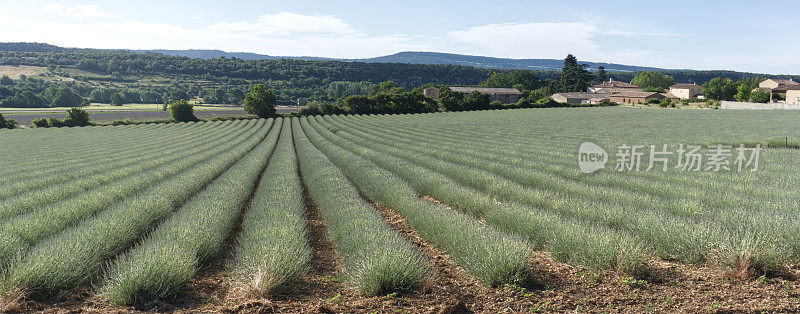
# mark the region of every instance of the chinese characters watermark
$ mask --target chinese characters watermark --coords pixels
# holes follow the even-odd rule
[[[726,171],[731,172],[758,171],[760,154],[763,149],[760,144],[753,147],[745,147],[743,143],[738,147],[728,145],[718,144],[708,146],[692,145],[648,145],[633,145],[625,144],[617,146],[613,171],[674,171],[691,172],[708,171],[717,172]],[[609,154],[601,147],[593,143],[587,142],[582,144],[579,150],[578,162],[582,173],[592,173],[604,168],[609,159]]]

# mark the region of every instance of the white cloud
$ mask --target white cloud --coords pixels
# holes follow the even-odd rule
[[[475,53],[488,54],[498,56],[503,55],[514,58],[551,58],[555,56],[565,56],[570,53],[584,56],[589,55],[595,56],[599,54],[599,46],[591,39],[597,31],[597,27],[588,23],[574,22],[572,23],[525,23],[493,24],[474,27],[461,31],[453,31],[448,33],[450,39],[459,42],[469,43],[475,45]]]
[[[58,3],[51,3],[53,4],[49,4],[43,7],[44,10],[49,11],[60,11],[64,9],[64,7],[62,4]]]
[[[206,27],[190,28],[174,24],[133,21],[87,20],[76,21],[62,20],[34,20],[26,18],[5,17],[0,19],[0,42],[28,41],[43,42],[69,47],[112,49],[219,49],[229,51],[243,51],[275,55],[304,56],[319,56],[345,58],[372,57],[407,50],[425,50],[425,46],[409,37],[400,35],[380,36],[369,36],[355,30],[342,20],[329,16],[309,16],[279,13],[271,15],[263,15],[256,21],[236,23],[216,24]],[[257,29],[247,29],[252,26]]]
[[[65,9],[63,15],[67,17],[76,18],[102,18],[117,17],[118,15],[111,14],[100,10],[100,7],[96,5],[75,5]]]
[[[611,30],[600,31],[600,34],[607,35],[613,35],[631,37],[637,36],[660,37],[687,37],[692,36],[687,34],[670,33],[662,32],[637,32],[618,29],[613,29]]]
[[[310,33],[325,34],[353,34],[358,33],[346,22],[333,16],[327,15],[304,15],[286,12],[272,14],[266,14],[259,16],[256,21],[227,23],[218,23],[209,27],[209,30],[226,32],[247,33],[259,36],[286,36],[296,34],[306,34]]]
[[[42,8],[47,11],[58,12],[60,16],[77,19],[103,18],[118,17],[119,15],[112,14],[102,11],[98,5],[77,5],[66,7],[59,3],[51,3]]]

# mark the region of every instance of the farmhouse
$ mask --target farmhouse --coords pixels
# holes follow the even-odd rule
[[[793,79],[768,79],[758,84],[759,88],[769,93],[770,93],[770,102],[779,97],[775,96],[786,94],[788,103],[788,90],[796,86],[800,85],[800,83],[793,81]]]
[[[609,79],[609,81],[594,85],[587,88],[587,92],[592,93],[615,93],[637,91],[641,91],[641,88],[638,86],[623,82],[617,81],[612,80],[614,79]]]
[[[610,95],[610,99],[612,102],[632,104],[639,104],[646,103],[650,99],[663,99],[667,97],[660,93],[654,92],[650,92],[632,91],[630,92],[625,92],[617,93]]]
[[[491,101],[499,101],[505,104],[517,103],[521,97],[521,92],[514,88],[496,88],[474,87],[448,87],[449,90],[467,95],[475,91],[482,93],[489,94]],[[435,87],[427,87],[423,92],[426,97],[432,98],[438,100],[440,95],[440,90]]]
[[[554,94],[550,97],[557,102],[563,103],[576,104],[595,104],[600,102],[603,100],[609,100],[609,94],[596,93],[584,92],[577,92],[573,93],[560,93]]]
[[[673,95],[681,99],[688,99],[697,98],[701,93],[702,87],[694,83],[690,84],[676,84],[670,87],[669,94]]]

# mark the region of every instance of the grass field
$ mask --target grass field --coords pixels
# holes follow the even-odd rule
[[[55,307],[64,310],[236,311],[240,310],[370,312],[477,311],[636,311],[799,310],[800,212],[800,166],[797,162],[800,131],[794,127],[800,113],[769,111],[665,110],[621,108],[557,108],[376,116],[321,116],[304,118],[0,131],[0,161],[0,287],[2,310],[25,311]],[[731,145],[730,171],[714,171],[710,158],[698,172],[678,170],[678,157],[645,172],[651,156],[644,152],[641,171],[615,171],[619,147],[625,145],[676,149],[681,145]],[[585,142],[596,143],[613,156],[601,171],[585,175],[578,166],[579,147]],[[737,171],[734,159],[739,145],[744,149],[763,145],[757,167]]]

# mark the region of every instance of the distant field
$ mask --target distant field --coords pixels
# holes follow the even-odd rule
[[[612,107],[502,110],[428,114],[323,116],[282,119],[0,131],[0,162],[0,291],[20,304],[5,309],[114,311],[119,310],[231,312],[254,310],[282,312],[572,312],[636,312],[797,311],[800,270],[800,151],[779,146],[800,143],[800,112],[637,109]],[[605,169],[587,175],[578,168],[578,148],[589,140],[619,158],[621,147],[636,145],[677,148],[681,145],[731,145],[729,171],[706,170],[713,160],[702,158],[699,172],[680,170],[676,152],[663,169],[646,170],[651,155],[642,153],[640,171],[613,168],[619,160],[611,156]],[[739,144],[771,146],[760,153],[759,168],[737,172],[733,161]]]
[[[136,121],[163,119],[170,119],[169,111],[162,111],[162,104],[132,104],[121,106],[112,106],[105,104],[93,104],[90,106],[82,108],[90,113],[90,117],[93,122],[103,123],[118,120],[130,119]],[[28,125],[32,121],[41,117],[49,118],[50,117],[63,118],[66,111],[70,108],[4,108],[0,107],[0,113],[6,118],[13,119],[24,125]],[[194,105],[195,115],[200,118],[210,118],[224,116],[239,116],[248,115],[241,107],[237,107],[214,105]],[[303,107],[283,106],[276,107],[278,113],[287,113],[297,111]]]
[[[24,75],[30,77],[35,77],[42,73],[46,73],[47,71],[46,67],[26,66],[18,66],[0,65],[0,76],[6,75],[13,79],[19,79],[20,75]]]

